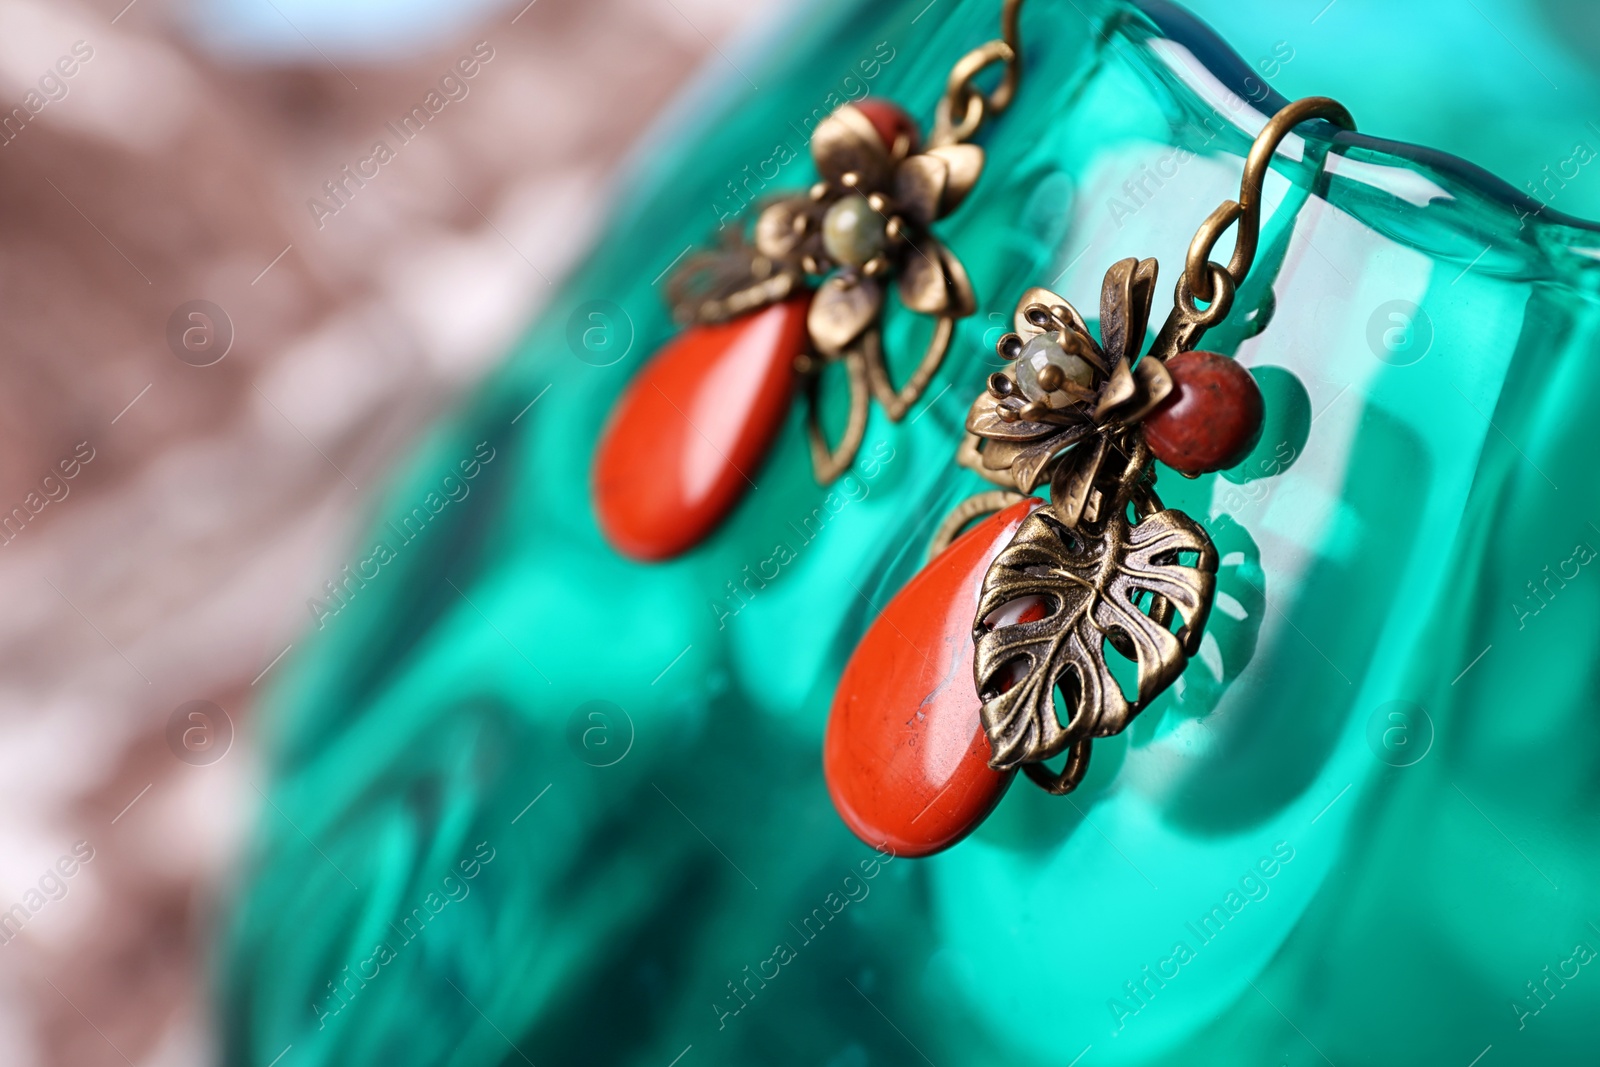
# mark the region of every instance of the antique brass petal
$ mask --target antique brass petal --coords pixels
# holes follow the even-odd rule
[[[1076,527],[1083,516],[1109,444],[1107,434],[1098,434],[1057,465],[1051,475],[1051,503],[1060,519],[1070,527]]]
[[[1106,273],[1102,287],[1100,331],[1104,351],[1113,364],[1134,361],[1142,347],[1149,320],[1158,263],[1153,259],[1140,260],[1129,258],[1115,263]]]
[[[883,188],[890,175],[890,161],[872,123],[856,108],[847,105],[840,108],[817,125],[812,133],[810,147],[819,175],[831,182],[839,182],[845,174],[853,173],[858,176],[858,188],[873,190]]]
[[[760,253],[776,260],[782,260],[790,256],[804,239],[807,209],[813,203],[806,197],[793,197],[778,201],[764,209],[758,217],[754,233],[756,246]]]
[[[894,179],[894,191],[896,203],[904,215],[921,225],[927,225],[937,217],[949,177],[949,165],[944,159],[929,153],[909,156],[896,169]]]
[[[945,257],[941,255],[938,243],[930,237],[924,236],[904,253],[898,283],[899,298],[906,308],[927,315],[943,315],[951,312],[951,288],[945,266]]]
[[[875,321],[882,306],[883,289],[877,281],[865,277],[849,278],[836,274],[824,281],[814,297],[808,313],[807,325],[810,336],[818,351],[825,356],[838,356]]]
[[[978,453],[981,459],[981,465],[986,470],[995,471],[1010,470],[1017,456],[1029,446],[1024,442],[999,441],[979,438],[982,446]]]
[[[789,297],[804,281],[795,270],[762,254],[738,237],[717,247],[686,256],[667,281],[666,294],[675,318],[681,323],[698,322],[707,323],[720,322]]]
[[[982,148],[969,143],[958,143],[929,149],[924,155],[942,160],[948,166],[948,176],[943,188],[943,193],[937,205],[936,217],[942,217],[952,212],[959,206],[976,183],[985,165],[985,154]]]
[[[992,483],[1008,488],[1015,489],[1006,466],[1009,462],[1008,452],[1016,446],[999,442],[989,441],[967,432],[957,450],[956,460],[959,466],[979,474]],[[994,458],[996,466],[990,467],[988,454],[991,449],[999,450]]]
[[[963,264],[946,246],[936,241],[931,241],[937,250],[948,280],[949,290],[949,306],[947,314],[956,319],[972,315],[976,310],[976,296]]]
[[[1172,392],[1174,385],[1169,372],[1162,361],[1148,356],[1137,364],[1133,373],[1139,384],[1137,403],[1117,416],[1119,422],[1130,424],[1139,421],[1161,404]]]
[[[1135,397],[1138,391],[1138,386],[1126,360],[1118,360],[1115,364],[1109,380],[1092,415],[1096,422],[1103,421],[1106,415],[1116,407]]]
[[[1012,459],[1010,469],[1013,480],[1019,489],[1030,493],[1051,476],[1051,463],[1065,450],[1076,444],[1089,434],[1092,428],[1085,424],[1067,429],[1041,442],[1023,445]]]
[[[809,383],[806,425],[815,477],[820,484],[827,485],[836,479],[853,464],[863,439],[868,419],[870,396],[864,358],[859,351],[851,351],[843,360],[849,394],[849,408],[847,424],[838,443],[830,447],[820,419],[821,374],[813,375]]]
[[[1049,423],[1035,422],[1019,419],[1008,421],[1000,416],[997,409],[1002,406],[1016,412],[1023,405],[1015,396],[1000,400],[985,392],[972,403],[966,423],[967,430],[984,438],[1001,441],[1030,441],[1058,431],[1062,428]]]
[[[930,381],[941,365],[952,337],[954,320],[948,316],[939,316],[934,333],[915,370],[904,385],[897,388],[891,381],[878,334],[872,331],[863,338],[862,347],[865,351],[868,380],[873,394],[891,421],[900,421],[920,398]]]
[[[1052,459],[1058,455],[1062,446],[1054,436],[1042,442],[1015,446],[1009,466],[1005,468],[1013,485],[1021,492],[1031,493],[1046,480],[1047,469]]]

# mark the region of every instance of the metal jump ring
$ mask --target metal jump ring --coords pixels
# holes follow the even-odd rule
[[[987,105],[982,94],[969,91],[960,125],[952,125],[953,97],[948,95],[940,100],[936,108],[934,129],[929,140],[929,147],[936,147],[963,142],[974,134],[982,123]]]
[[[1204,310],[1199,309],[1195,295],[1189,284],[1187,272],[1181,275],[1176,286],[1175,300],[1178,310],[1192,323],[1208,330],[1223,320],[1231,308],[1235,293],[1235,285],[1231,273],[1220,264],[1212,261],[1207,264],[1209,271],[1209,279],[1213,288],[1213,298]]]

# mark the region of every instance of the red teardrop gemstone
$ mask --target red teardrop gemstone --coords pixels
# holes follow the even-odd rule
[[[897,856],[924,856],[946,849],[966,836],[993,810],[1016,774],[989,769],[991,750],[980,721],[980,701],[975,690],[973,624],[985,571],[1040,500],[1031,498],[1003,510],[964,534],[913,578],[871,625],[845,668],[834,697],[824,743],[824,772],[833,804],[850,829],[868,845],[891,848]]]
[[[908,153],[917,149],[919,140],[919,131],[916,123],[904,109],[889,101],[874,97],[868,97],[852,104],[871,123],[881,139],[886,150],[892,152],[899,136],[908,137]]]
[[[1174,382],[1174,392],[1142,423],[1152,454],[1172,469],[1188,474],[1200,474],[1229,468],[1242,461],[1260,439],[1264,420],[1264,402],[1258,386],[1249,371],[1231,358],[1205,351],[1185,351],[1169,359],[1165,365]]]
[[[691,327],[660,351],[630,384],[618,402],[597,447],[592,475],[598,521],[607,540],[621,553],[646,562],[665,559],[689,550],[715,528],[740,500],[785,419],[795,387],[794,362],[806,345],[807,293],[723,323]]]

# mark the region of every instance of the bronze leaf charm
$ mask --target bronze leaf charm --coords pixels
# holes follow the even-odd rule
[[[1119,732],[1180,674],[1198,646],[1212,602],[1218,555],[1205,531],[1184,513],[1163,508],[1148,489],[1135,499],[1141,519],[1132,527],[1122,507],[1095,523],[1069,528],[1046,506],[1025,519],[1012,543],[996,558],[985,578],[975,624],[975,677],[982,704],[981,717],[993,751],[990,766],[1000,771],[1046,760],[1073,745]],[[1107,663],[1108,645],[1136,665],[1137,690],[1131,704]],[[1070,714],[1064,727],[1055,710],[1054,692],[1059,685]],[[1169,628],[1175,610],[1183,623],[1175,633]],[[1193,564],[1180,563],[1180,552],[1194,554]]]

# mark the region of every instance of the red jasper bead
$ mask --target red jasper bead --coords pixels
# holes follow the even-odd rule
[[[920,137],[917,125],[905,110],[892,102],[874,97],[867,97],[851,105],[868,119],[878,134],[886,151],[892,152],[899,136],[908,137],[908,151],[915,151],[918,146]]]
[[[645,561],[663,560],[688,550],[712,531],[741,499],[786,418],[795,386],[794,362],[806,346],[807,294],[756,311],[726,323],[691,327],[664,348],[636,377],[617,403],[597,448],[592,475],[598,522],[608,541],[621,553]]]
[[[824,742],[824,773],[833,803],[848,827],[866,843],[905,856],[924,856],[950,847],[971,832],[994,809],[1016,774],[989,769],[991,749],[982,726],[974,676],[973,622],[986,570],[1040,500],[1031,498],[998,513],[964,534],[929,564],[891,600],[865,634],[846,667],[835,694]]]
[[[1259,440],[1264,422],[1264,401],[1251,373],[1231,358],[1205,351],[1185,351],[1170,358],[1165,365],[1174,382],[1174,390],[1159,408],[1143,421],[1145,436],[1153,455],[1172,469],[1188,474],[1199,474],[1226,469],[1242,461]]]

